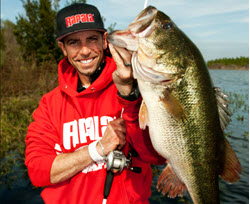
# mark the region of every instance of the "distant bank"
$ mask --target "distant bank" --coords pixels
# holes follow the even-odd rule
[[[208,68],[211,69],[215,69],[232,70],[249,70],[249,57],[239,57],[235,58],[226,58],[211,60],[207,62]]]

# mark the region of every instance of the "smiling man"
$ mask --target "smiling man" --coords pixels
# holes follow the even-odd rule
[[[60,10],[57,15],[58,43],[65,56],[58,65],[59,86],[43,96],[37,109],[33,114],[34,122],[30,124],[26,138],[26,164],[31,182],[36,186],[45,187],[41,195],[46,203],[83,203],[87,204],[102,203],[104,186],[106,174],[106,163],[105,156],[117,149],[128,155],[129,151],[136,151],[139,155],[133,159],[133,165],[143,168],[139,175],[125,168],[120,174],[115,174],[110,194],[107,203],[148,203],[152,177],[150,163],[157,164],[162,164],[166,161],[155,152],[149,138],[148,131],[142,131],[138,124],[138,115],[141,99],[136,82],[133,78],[131,64],[131,53],[124,49],[108,45],[107,41],[108,34],[104,28],[100,14],[96,7],[86,4],[74,4]],[[108,46],[112,55],[109,54]]]
[[[59,46],[60,46],[65,56],[67,56],[69,62],[74,66],[78,73],[82,84],[89,86],[91,84],[89,80],[96,70],[104,60],[104,52],[107,48],[107,42],[106,40],[107,36],[107,32],[103,33],[103,34],[97,31],[91,30],[87,32],[85,31],[80,31],[67,36],[63,40],[63,42],[59,42]]]

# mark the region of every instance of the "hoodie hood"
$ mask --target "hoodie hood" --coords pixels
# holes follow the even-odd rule
[[[102,72],[98,78],[85,90],[79,93],[77,91],[78,78],[78,74],[76,70],[69,62],[67,57],[66,57],[60,61],[58,67],[59,86],[62,92],[63,92],[70,96],[79,96],[92,93],[101,90],[107,86],[111,83],[112,83],[112,74],[116,68],[116,64],[115,64],[114,60],[109,57],[105,57],[106,64]]]

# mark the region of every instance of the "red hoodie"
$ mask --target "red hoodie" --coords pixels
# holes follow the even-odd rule
[[[116,67],[115,61],[107,57],[106,60],[106,65],[101,74],[87,89],[79,93],[77,92],[78,74],[65,57],[59,64],[58,72],[59,74],[59,86],[42,97],[39,106],[33,114],[34,122],[30,124],[26,138],[26,158],[25,163],[28,169],[29,176],[33,185],[41,187],[46,186],[41,195],[46,203],[65,203],[76,204],[83,203],[85,204],[102,203],[103,197],[104,184],[106,175],[106,165],[104,162],[94,163],[68,180],[58,184],[50,184],[50,172],[52,164],[57,154],[72,152],[102,137],[108,123],[116,118],[120,117],[122,108],[125,108],[122,116],[126,122],[127,134],[126,136],[127,142],[123,150],[126,155],[132,148],[138,153],[137,157],[133,158],[133,166],[142,167],[142,172],[138,174],[130,171],[126,168],[120,173],[115,174],[109,197],[108,196],[107,203],[119,204],[136,203],[148,203],[148,199],[151,194],[150,190],[152,177],[150,163],[155,164],[162,164],[166,161],[157,154],[153,148],[148,135],[148,131],[142,131],[138,126],[138,113],[141,101],[141,98],[135,101],[126,101],[118,96],[116,87],[112,80],[112,74]]]

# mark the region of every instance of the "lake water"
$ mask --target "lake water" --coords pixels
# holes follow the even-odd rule
[[[242,166],[242,173],[241,178],[236,184],[229,184],[223,181],[220,181],[220,197],[221,203],[240,203],[244,204],[249,203],[249,95],[249,71],[210,70],[211,75],[215,86],[221,87],[223,91],[231,96],[231,102],[230,109],[233,113],[232,120],[226,131],[227,138],[235,151],[239,159]],[[21,178],[20,174],[20,179],[11,185],[9,190],[6,186],[0,186],[0,203],[37,204],[43,203],[39,195],[41,190],[33,191],[28,179]],[[155,186],[160,172],[154,174],[152,189],[152,195],[150,199],[150,204],[175,203],[185,203],[190,202],[190,198],[186,196],[182,198],[171,199],[158,193]],[[18,174],[18,168],[13,168],[12,174]]]
[[[220,184],[221,196],[221,201],[224,203],[249,203],[249,71],[236,71],[232,70],[228,71],[218,70],[212,70],[211,75],[214,81],[215,86],[221,87],[225,92],[230,94],[232,101],[230,108],[233,114],[231,122],[226,133],[228,133],[228,140],[232,146],[239,159],[242,166],[242,172],[241,179],[237,183],[233,184],[228,184],[222,180]]]
[[[228,106],[233,114],[231,123],[228,126],[226,131],[227,138],[238,157],[242,166],[242,170],[241,179],[237,183],[233,184],[229,184],[220,179],[220,197],[221,203],[244,204],[249,203],[249,71],[220,70],[209,70],[214,83],[214,86],[219,87],[223,90],[223,92],[230,95],[231,100],[231,104]],[[152,195],[150,201],[151,204],[174,203],[183,203],[185,202],[192,203],[189,196],[182,198],[171,199],[166,197],[161,196],[156,190],[155,186],[157,182],[158,176],[161,172],[160,172],[154,176],[152,188]],[[163,167],[158,168],[161,170]]]

